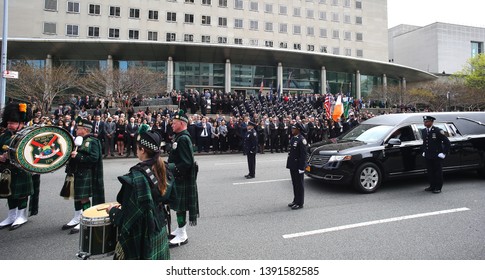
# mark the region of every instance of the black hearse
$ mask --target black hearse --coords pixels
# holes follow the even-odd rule
[[[336,143],[328,141],[313,144],[310,148],[310,154],[305,172],[309,177],[319,179],[329,183],[351,185],[358,191],[364,193],[371,193],[376,191],[384,180],[422,174],[426,173],[425,163],[421,150],[422,142],[420,130],[424,128],[423,115],[431,115],[436,118],[433,125],[442,128],[448,136],[451,143],[450,151],[443,163],[443,172],[463,170],[477,170],[481,175],[485,174],[485,112],[443,112],[435,113],[391,114],[378,116],[365,121],[345,134],[338,137]]]

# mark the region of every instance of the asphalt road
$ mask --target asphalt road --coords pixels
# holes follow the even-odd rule
[[[271,154],[257,155],[256,179],[246,180],[243,176],[248,173],[245,157],[240,154],[216,155],[196,155],[200,170],[198,181],[201,216],[196,227],[188,227],[189,244],[171,250],[171,259],[210,260],[231,260],[236,259],[260,260],[281,260],[301,259],[321,260],[362,259],[393,260],[454,260],[485,259],[485,182],[473,173],[462,173],[446,176],[442,194],[424,192],[427,182],[425,177],[396,181],[386,182],[377,193],[367,195],[359,194],[347,187],[324,185],[320,182],[309,178],[305,178],[305,208],[294,211],[286,206],[292,199],[292,190],[289,172],[285,167],[286,154]],[[64,169],[41,176],[40,214],[30,218],[28,223],[16,231],[0,230],[0,259],[61,260],[73,260],[79,248],[79,237],[61,230],[61,226],[72,218],[74,201],[61,198],[59,194],[64,178]],[[120,186],[116,177],[125,173],[138,160],[131,159],[109,159],[104,161],[106,201],[114,201]],[[6,200],[2,200],[0,219],[4,219],[7,214]]]

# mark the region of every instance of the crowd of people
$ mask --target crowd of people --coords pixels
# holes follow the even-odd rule
[[[311,94],[285,95],[279,98],[272,94],[248,95],[236,92],[229,94],[212,91],[203,93],[193,90],[182,92],[172,92],[172,102],[178,106],[147,107],[142,109],[133,107],[111,108],[99,100],[78,102],[87,98],[74,98],[71,104],[58,106],[50,116],[44,116],[37,111],[29,125],[53,125],[64,127],[75,137],[76,123],[72,121],[78,117],[92,121],[94,126],[93,133],[103,144],[103,157],[128,157],[135,154],[135,138],[139,127],[143,124],[149,125],[150,129],[158,132],[166,144],[164,152],[169,149],[174,135],[171,124],[178,107],[189,114],[188,130],[191,136],[195,151],[201,153],[213,153],[244,152],[243,144],[249,120],[257,123],[257,128],[259,152],[287,152],[291,133],[291,124],[302,122],[306,132],[305,137],[310,144],[321,141],[335,138],[364,120],[373,117],[373,113],[361,108],[361,103],[343,96],[349,105],[344,115],[336,121],[330,117],[324,106],[325,98],[320,94]],[[329,95],[331,102],[335,103],[336,95]],[[85,104],[89,104],[91,109],[87,110]]]

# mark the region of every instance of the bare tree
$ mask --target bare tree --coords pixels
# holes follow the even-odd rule
[[[8,79],[8,87],[7,96],[15,99],[33,103],[43,114],[47,114],[51,108],[54,98],[66,95],[68,90],[74,88],[76,84],[77,74],[76,70],[73,67],[65,65],[55,66],[51,68],[39,67],[34,66],[24,61],[14,63],[11,68],[19,72],[19,79]]]
[[[83,78],[79,80],[78,85],[79,89],[88,95],[96,97],[102,97],[106,99],[113,100],[117,103],[119,107],[132,106],[131,101],[135,99],[140,99],[150,97],[155,97],[161,92],[165,92],[166,86],[164,80],[164,74],[159,72],[155,72],[145,67],[134,67],[126,70],[114,69],[115,70],[103,69],[95,69],[90,71]]]

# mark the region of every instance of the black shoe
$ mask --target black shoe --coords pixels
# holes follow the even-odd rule
[[[62,226],[62,230],[67,230],[75,227],[76,225],[77,227],[77,224],[71,225],[66,224]]]
[[[15,230],[19,228],[23,225],[26,223],[24,223],[22,224],[12,225],[9,230],[11,231]]]
[[[70,235],[79,233],[80,230],[78,229],[72,228],[74,229],[70,229],[72,230],[69,232]]]
[[[31,212],[30,210],[29,217],[31,216],[34,216],[38,214],[38,210],[32,210]]]
[[[441,190],[436,189],[431,192],[437,194],[442,192],[441,191]]]
[[[430,192],[434,190],[434,188],[430,187],[429,187],[424,190],[426,191],[430,191]]]
[[[169,248],[178,247],[184,245],[188,243],[188,239],[184,240],[186,241],[180,243],[174,244],[173,244],[169,242]]]
[[[255,178],[255,176],[251,176],[249,175],[244,177],[246,177],[246,179],[251,179]]]
[[[296,204],[293,202],[292,202],[288,204],[288,207],[292,207]]]
[[[12,223],[7,225],[1,226],[0,225],[0,230],[11,226],[13,223],[12,221]]]
[[[107,157],[107,155],[104,155],[103,158],[106,159]]]
[[[304,207],[297,204],[294,204],[291,208],[292,210],[296,210],[301,209]]]

